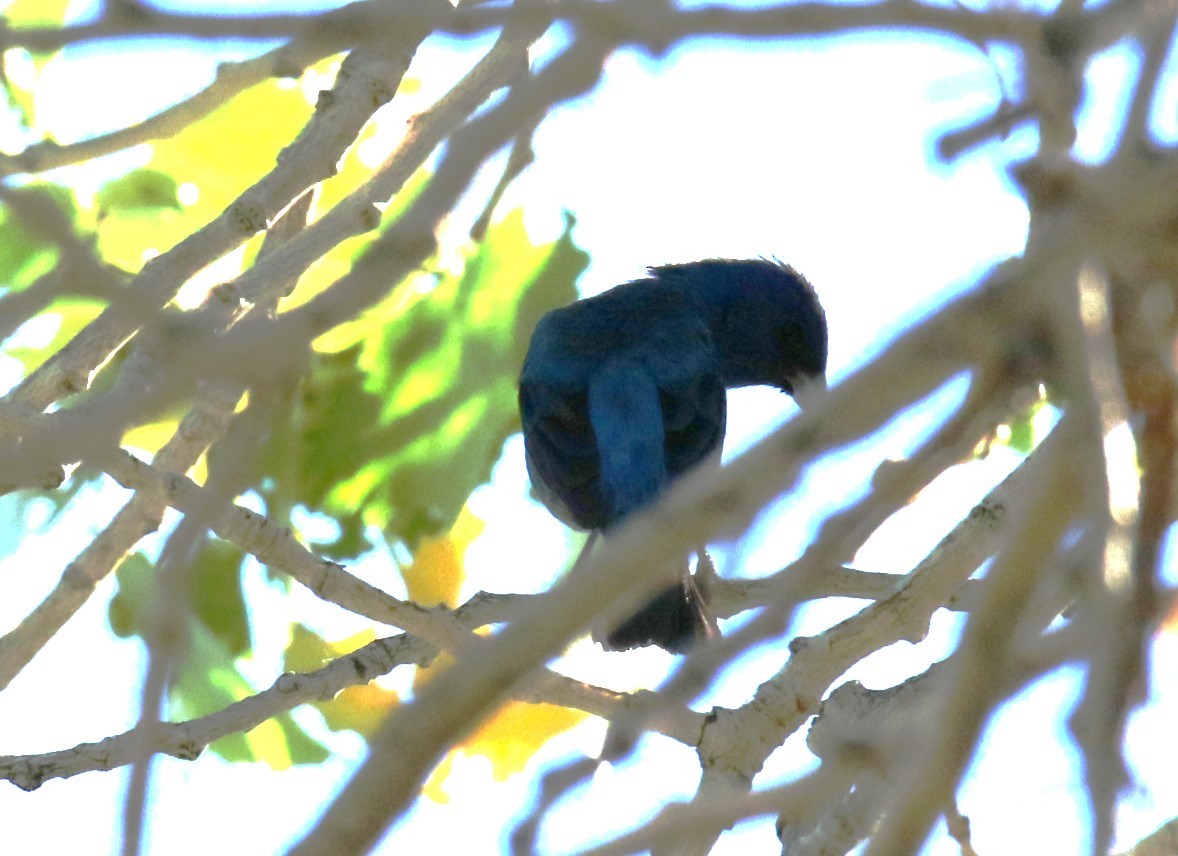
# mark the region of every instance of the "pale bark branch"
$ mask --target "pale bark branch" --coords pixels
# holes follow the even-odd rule
[[[947,795],[953,794],[989,712],[1003,696],[1007,647],[1014,637],[1039,576],[1036,571],[1048,566],[1080,507],[1085,486],[1063,462],[1075,429],[1066,419],[1055,431],[1059,436],[1039,453],[1043,479],[1028,482],[1017,514],[1011,516],[1011,537],[987,573],[983,599],[971,616],[953,660],[953,668],[936,721],[905,773],[879,830],[873,836],[866,852],[872,856],[910,853],[920,847],[934,821],[947,808]]]
[[[152,654],[138,729],[69,751],[0,759],[0,775],[30,789],[51,778],[128,764],[136,768],[126,814],[127,852],[135,852],[153,752],[192,758],[211,741],[445,649],[458,661],[395,711],[372,742],[372,754],[294,853],[362,853],[415,798],[431,766],[507,698],[565,704],[612,720],[607,752],[626,752],[644,729],[697,748],[704,773],[695,799],[590,852],[704,854],[737,819],[776,812],[791,855],[869,840],[869,853],[919,850],[938,814],[946,813],[963,853],[973,845],[951,799],[986,718],[1009,692],[1066,661],[1080,662],[1089,680],[1074,727],[1096,812],[1095,847],[1103,852],[1112,836],[1112,806],[1125,778],[1119,737],[1139,696],[1150,634],[1174,593],[1159,586],[1160,545],[1173,519],[1178,446],[1172,321],[1138,324],[1149,287],[1173,297],[1178,267],[1172,246],[1177,197],[1156,190],[1178,183],[1178,157],[1140,144],[1173,28],[1173,12],[1119,0],[1090,9],[1068,1],[1050,15],[1014,8],[979,10],[895,0],[854,8],[805,3],[747,9],[560,0],[449,7],[440,0],[368,0],[325,15],[220,19],[163,13],[123,0],[86,25],[2,31],[0,45],[41,50],[135,33],[287,37],[287,45],[226,72],[205,91],[147,121],[71,147],[38,146],[0,160],[0,175],[49,168],[178,131],[248,85],[352,47],[334,88],[274,169],[212,222],[148,265],[129,283],[47,280],[0,303],[0,329],[39,310],[55,294],[98,290],[110,300],[106,312],[0,402],[0,472],[15,485],[47,485],[46,470],[80,458],[138,494],[67,570],[56,591],[0,643],[0,689],[27,663],[170,504],[185,514],[161,559],[162,598],[145,633]],[[243,390],[252,397],[240,420],[256,419],[275,383],[298,375],[313,338],[373,307],[435,250],[437,229],[483,165],[507,144],[517,145],[499,190],[523,167],[526,141],[551,108],[594,87],[607,57],[621,45],[661,50],[690,37],[827,35],[883,28],[950,35],[980,45],[998,41],[1021,52],[1027,86],[1017,106],[942,141],[969,146],[1026,119],[1039,122],[1040,152],[1014,171],[1033,212],[1026,253],[996,270],[975,290],[901,336],[880,358],[728,467],[688,477],[544,596],[479,599],[454,613],[399,600],[309,552],[288,531],[232,502],[251,483],[248,462],[201,488],[183,474],[220,437]],[[765,580],[714,582],[711,594],[720,615],[761,608],[743,628],[693,652],[659,692],[628,695],[582,684],[544,668],[590,622],[621,616],[656,585],[651,568],[706,541],[740,536],[766,503],[790,488],[813,459],[861,439],[962,371],[971,375],[971,397],[909,461],[881,465],[866,498],[830,519],[802,559]],[[406,630],[191,723],[158,722],[167,673],[185,644],[170,632],[185,622],[184,559],[207,528],[356,615]],[[417,44],[432,32],[477,32],[502,27],[501,40],[448,95],[412,121],[400,147],[363,187],[213,295],[224,309],[160,317],[160,310],[191,275],[275,221],[305,189],[327,177],[373,113],[394,91]],[[991,431],[1020,387],[1044,382],[1064,416],[1060,427],[908,575],[867,574],[843,567],[872,531]],[[889,644],[923,639],[934,611],[968,609],[967,633],[940,673],[936,705],[922,709],[920,741],[888,729],[914,709],[876,695],[882,714],[849,725],[817,773],[780,788],[751,792],[765,759],[813,713],[845,670]],[[1070,161],[1083,68],[1096,51],[1128,35],[1143,41],[1146,61],[1130,102],[1127,142],[1106,164],[1084,168]],[[815,637],[794,640],[780,670],[737,709],[697,713],[686,703],[741,652],[781,635],[800,600],[833,595],[870,598],[862,611]],[[240,302],[272,301],[317,259],[348,237],[374,230],[386,202],[446,137],[450,142],[433,178],[342,279],[300,308],[219,325],[216,312],[237,313]],[[1129,416],[1137,432],[1141,493],[1136,517],[1112,514],[1102,439]],[[124,429],[163,404],[196,401],[178,433],[149,466],[116,446]],[[49,415],[42,411],[67,394],[85,389],[93,372],[134,335],[142,336],[111,390]],[[533,815],[517,830],[522,847],[563,792],[594,769],[587,760],[549,774]],[[526,48],[553,20],[570,23],[571,44],[534,75],[526,74]],[[1085,324],[1082,286],[1093,271],[1109,273],[1101,324]],[[847,693],[839,688],[810,735],[817,745]],[[1074,599],[1065,627],[1045,633],[1043,627]],[[471,631],[490,620],[507,627],[490,640]],[[507,85],[506,97],[477,116],[489,96]],[[58,244],[65,256],[80,248],[67,233]],[[993,556],[984,580],[969,577]]]
[[[428,666],[439,652],[439,646],[409,633],[375,640],[311,673],[284,673],[268,688],[205,717],[183,722],[158,723],[142,746],[141,735],[134,730],[64,750],[20,756],[0,756],[0,776],[25,790],[34,790],[50,779],[67,778],[86,772],[110,770],[130,764],[145,745],[150,751],[186,760],[196,759],[211,742],[226,736],[247,731],[302,704],[331,699],[348,687],[360,686],[403,665]],[[522,701],[563,705],[610,719],[635,702],[635,696],[584,683],[550,671],[515,696]],[[518,607],[511,597],[477,596],[454,612],[454,621],[468,631],[507,619]],[[663,711],[663,716],[648,723],[652,730],[692,746],[697,742],[705,715],[682,709]]]
[[[0,154],[0,177],[19,174],[36,174],[67,165],[86,161],[148,142],[173,137],[249,88],[272,78],[299,76],[308,66],[349,46],[347,41],[331,39],[332,32],[328,31],[313,38],[292,41],[257,57],[235,62],[225,62],[218,66],[214,80],[199,92],[133,125],[70,144],[61,144],[51,141],[33,144],[16,154]]]
[[[159,528],[166,504],[159,491],[139,491],[65,570],[57,586],[17,627],[0,637],[0,690],[4,689],[91,595],[99,581],[106,577],[142,538]],[[162,473],[185,474],[196,464],[199,458],[224,433],[244,390],[240,385],[210,382],[202,385],[194,405],[182,419],[174,434],[153,458],[152,467]],[[310,213],[312,193],[300,198],[268,233],[260,253],[263,258],[304,226]],[[226,330],[239,318],[238,307],[215,296],[206,302],[205,320],[213,329]],[[250,311],[271,312],[276,297],[258,302]]]
[[[795,639],[790,645],[791,658],[777,675],[760,686],[750,702],[736,710],[720,710],[706,728],[700,752],[705,771],[696,799],[710,800],[747,790],[769,754],[817,710],[819,700],[839,675],[868,654],[899,641],[917,642],[927,634],[929,619],[1003,542],[1003,524],[1020,513],[1022,491],[1045,476],[1045,448],[1052,446],[1051,438],[988,495],[915,569],[899,581],[889,597],[883,598],[816,637]],[[703,841],[683,852],[706,853],[713,842]]]
[[[322,98],[314,114],[297,139],[282,152],[278,166],[235,200],[218,217],[162,255],[151,260],[129,285],[125,299],[115,302],[65,346],[19,384],[7,397],[8,401],[40,411],[66,394],[86,389],[91,373],[142,325],[151,321],[190,276],[270,225],[303,191],[335,173],[336,163],[375,111],[394,94],[418,44],[432,29],[446,0],[406,0],[402,25],[372,45],[357,49],[343,63],[335,87]]]
[[[426,686],[414,703],[394,713],[372,742],[372,755],[348,784],[316,828],[293,852],[300,854],[354,852],[366,847],[412,800],[422,779],[448,745],[466,732],[525,678],[596,618],[620,618],[631,602],[655,585],[654,573],[667,556],[689,552],[703,540],[739,535],[766,502],[794,483],[802,463],[874,429],[896,408],[931,391],[964,364],[985,363],[1002,349],[1010,328],[999,320],[1002,288],[995,288],[952,305],[896,343],[880,360],[831,391],[821,405],[806,412],[719,472],[698,472],[681,480],[651,512],[637,516],[580,568],[534,601],[489,646],[472,653]],[[707,764],[713,757],[708,735],[717,733],[714,721],[706,730],[700,754]],[[963,312],[971,319],[966,336],[954,322]],[[901,375],[886,375],[889,365],[912,367]],[[724,756],[733,748],[730,740],[715,744]],[[880,384],[879,376],[890,376],[895,382]]]

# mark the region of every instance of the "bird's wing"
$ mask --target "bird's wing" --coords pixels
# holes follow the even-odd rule
[[[673,480],[721,448],[726,424],[726,397],[720,365],[706,321],[700,313],[688,304],[676,311],[664,313],[649,335],[643,337],[637,347],[657,387],[663,424],[666,473]]]
[[[726,396],[719,370],[708,370],[685,383],[660,386],[660,403],[664,419],[666,468],[669,476],[675,478],[701,462],[722,446],[726,423]]]
[[[542,318],[534,332],[521,374],[519,389],[519,400],[528,472],[538,497],[558,519],[575,528],[602,529],[604,509],[598,491],[598,461],[597,448],[588,414],[588,384],[595,362],[576,337],[576,329],[565,322],[565,312],[558,311]]]
[[[598,488],[598,457],[596,444],[588,416],[587,392],[565,389],[533,378],[520,381],[519,395],[527,468],[538,497],[558,519],[575,528],[586,529],[603,529],[605,512]]]
[[[529,471],[539,496],[558,518],[583,528],[602,529],[649,500],[663,486],[720,447],[725,426],[725,398],[721,375],[706,323],[696,309],[675,292],[641,285],[624,287],[545,316],[537,327],[520,377],[520,402]],[[624,456],[623,445],[634,449],[629,461],[615,461],[608,467],[624,485],[602,485],[602,447]],[[637,466],[634,456],[651,446],[663,448],[662,458],[631,478],[622,476]],[[591,418],[590,387],[599,405]],[[646,390],[652,400],[643,407]]]

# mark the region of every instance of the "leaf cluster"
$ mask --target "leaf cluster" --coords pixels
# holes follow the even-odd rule
[[[348,561],[389,546],[414,558],[403,570],[410,594],[421,602],[454,602],[464,579],[463,554],[481,524],[463,508],[471,492],[488,480],[504,442],[518,427],[515,381],[531,329],[543,312],[576,299],[576,283],[589,258],[573,241],[571,214],[556,240],[535,242],[529,234],[522,208],[498,211],[490,227],[457,246],[445,246],[407,275],[391,279],[379,303],[317,337],[300,372],[280,375],[278,399],[256,444],[247,488],[269,520],[286,525],[310,515],[337,535],[313,546],[321,556]],[[25,176],[16,192],[0,197],[0,312],[16,310],[0,351],[19,385],[110,307],[117,296],[90,286],[80,270],[112,270],[120,288],[232,206],[242,192],[264,178],[315,113],[297,78],[269,78],[236,94],[170,136],[144,144],[139,165],[90,184],[100,171],[80,165],[51,174]],[[172,716],[195,720],[257,693],[240,665],[252,656],[258,617],[242,592],[248,554],[221,539],[204,535],[191,555],[181,600],[189,605],[182,662],[169,681]],[[330,291],[432,180],[431,168],[423,164],[389,204],[378,230],[336,242],[316,259],[274,308],[278,317]],[[109,606],[111,628],[121,637],[148,637],[163,594],[158,567],[159,538],[117,561],[117,590]],[[263,760],[275,767],[322,761],[327,751],[285,712],[244,733],[221,737],[211,748],[230,760]],[[56,130],[40,121],[41,82],[49,66],[71,62],[68,52],[27,57],[19,52],[7,56],[2,86],[11,116],[27,138],[52,146]],[[371,734],[398,696],[372,683],[316,704],[329,727]],[[211,288],[251,268],[259,260],[260,234],[189,279],[166,309],[177,314],[207,308]],[[377,132],[379,116],[365,127],[328,178],[317,187],[316,210],[320,217],[360,192],[374,169],[358,152]],[[192,399],[182,398],[120,428],[120,444],[142,455],[159,455],[180,431]],[[284,659],[289,671],[313,670],[372,639],[327,641],[308,626],[292,619]],[[77,502],[90,502],[101,472],[84,465],[48,496],[54,506],[50,526]],[[17,0],[6,11],[9,25],[60,25],[68,5]],[[135,345],[134,339],[109,358],[78,401],[111,392]],[[202,483],[224,453],[217,441],[186,470]],[[306,79],[330,81],[341,60],[331,56],[308,68]],[[12,521],[14,545],[26,534],[20,516]],[[405,76],[400,89],[412,93],[419,82]]]

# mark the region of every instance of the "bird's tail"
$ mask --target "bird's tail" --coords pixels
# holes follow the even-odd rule
[[[641,364],[618,360],[599,367],[590,386],[588,398],[589,415],[599,455],[600,486],[610,517],[616,524],[655,500],[667,483],[665,436],[658,387],[649,371]],[[621,624],[605,633],[594,631],[594,639],[610,650],[624,650],[653,644],[679,654],[699,640],[715,634],[717,625],[684,561],[682,568],[671,567],[666,570],[677,579]]]
[[[620,651],[650,645],[656,645],[673,653],[683,653],[695,644],[718,634],[717,625],[692,575],[685,575],[683,579],[661,591],[636,612],[598,641],[608,650]]]

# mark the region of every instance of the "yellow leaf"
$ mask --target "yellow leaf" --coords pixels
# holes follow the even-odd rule
[[[167,251],[200,226],[213,219],[243,191],[275,167],[279,152],[298,134],[312,110],[300,90],[280,80],[267,80],[241,93],[199,121],[174,136],[152,142],[152,156],[146,167],[153,172],[169,176],[186,189],[190,202],[177,208],[115,209],[103,213],[97,229],[100,249],[105,260],[135,272],[152,256]]]
[[[1171,633],[1178,632],[1178,605],[1175,605],[1170,611],[1163,621],[1161,628],[1162,632],[1167,632]]]
[[[431,607],[440,604],[455,606],[463,575],[462,561],[457,548],[449,534],[423,538],[416,552],[413,564],[401,570],[410,598],[422,606]]]
[[[423,538],[418,546],[412,565],[401,570],[410,598],[420,605],[428,607],[444,604],[452,607],[457,605],[460,591],[465,576],[464,559],[467,548],[485,529],[485,523],[465,506],[449,532],[443,535]]]
[[[123,436],[122,445],[132,447],[154,455],[175,433],[179,423],[179,419],[168,419],[162,421],[145,424],[133,428]]]
[[[140,450],[153,456],[175,435],[180,421],[179,416],[134,427],[122,436],[122,445]],[[204,484],[207,477],[207,458],[203,452],[188,473],[198,484]]]
[[[357,650],[375,639],[375,631],[370,629],[344,639],[329,643],[313,631],[301,624],[295,624],[292,628],[292,637],[284,656],[284,667],[287,671],[298,672],[308,672],[316,670],[335,658]]]
[[[353,730],[367,738],[372,736],[388,713],[400,700],[397,693],[372,683],[344,688],[335,698],[315,703],[332,730]],[[367,630],[344,639],[328,642],[304,625],[295,624],[292,629],[292,637],[284,655],[284,668],[289,671],[306,672],[314,671],[330,661],[354,651],[375,639],[375,631]]]
[[[285,770],[293,765],[285,733],[280,723],[270,718],[244,734],[247,745],[255,758],[262,760],[275,770]]]
[[[512,700],[505,704],[454,750],[470,755],[481,755],[490,760],[495,778],[501,781],[524,768],[529,759],[551,738],[572,728],[590,716],[582,711],[546,704],[530,704]],[[412,597],[421,602],[423,591],[438,593],[450,585],[455,600],[462,576],[462,557],[469,546],[485,528],[485,523],[465,506],[447,536],[423,539],[413,566],[405,571],[406,581]],[[450,801],[444,787],[453,767],[453,751],[436,766],[423,789],[424,795],[437,802],[444,803]],[[415,691],[454,662],[452,655],[442,651],[428,668],[419,668],[414,678]],[[431,602],[456,602],[452,599]]]
[[[574,727],[590,716],[582,711],[546,704],[532,704],[511,700],[455,749],[469,755],[482,755],[490,760],[494,776],[499,782],[524,769],[528,761],[549,739]],[[437,802],[444,803],[450,801],[444,787],[453,767],[453,751],[434,770],[423,789],[424,795]]]
[[[483,532],[486,528],[486,522],[471,511],[469,506],[464,506],[452,527],[450,533],[452,540],[458,545],[463,555],[469,547]]]
[[[478,729],[461,747],[469,754],[481,754],[491,760],[496,779],[502,781],[512,774],[521,771],[530,757],[551,738],[572,728],[590,716],[582,711],[549,704],[533,704],[511,700],[495,716]]]
[[[371,738],[390,711],[400,700],[396,692],[385,689],[374,683],[345,688],[333,699],[321,702],[317,705],[324,715],[330,727],[334,730],[350,729],[357,732],[366,738]]]
[[[450,797],[444,787],[453,767],[453,753],[448,753],[433,771],[423,787],[423,794],[436,803],[445,804],[450,803]]]
[[[12,0],[14,1],[3,5],[3,13],[9,27],[14,25],[23,27],[42,26],[57,26],[63,23],[70,0]]]

